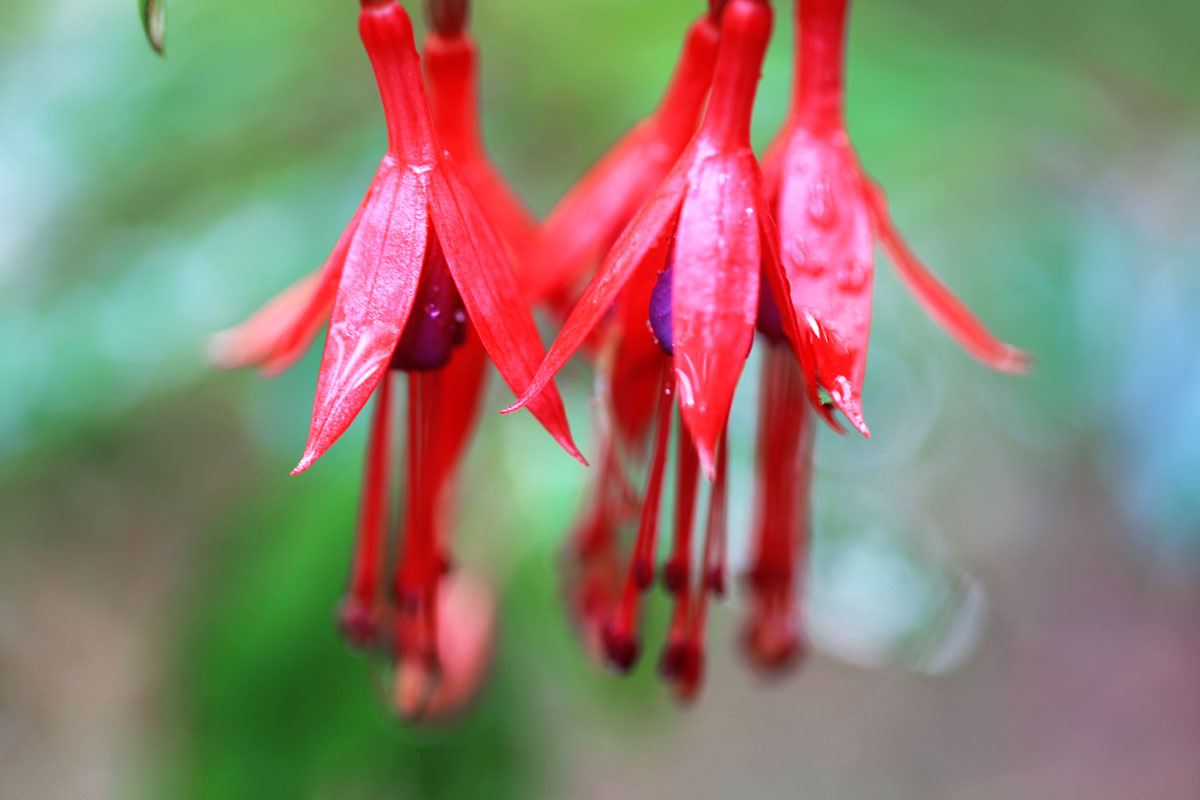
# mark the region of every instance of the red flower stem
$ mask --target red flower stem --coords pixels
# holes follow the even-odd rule
[[[695,446],[682,424],[679,432],[676,471],[677,484],[675,525],[673,551],[663,570],[663,581],[669,591],[681,598],[687,596],[692,570],[692,530],[694,525],[697,483],[699,474],[699,462]]]
[[[793,93],[793,104],[802,125],[813,130],[826,131],[843,128],[844,68],[844,54],[849,0],[795,0],[795,17],[799,42],[795,50]]]
[[[473,39],[463,31],[451,34],[438,31],[427,37],[423,45],[431,109],[440,144],[458,159],[482,156],[482,140],[478,127],[478,102],[477,55]]]
[[[387,485],[389,452],[391,444],[391,376],[389,371],[381,381],[377,390],[364,470],[360,512],[350,578],[349,595],[343,604],[340,614],[343,632],[355,645],[368,645],[376,637],[381,595],[381,583],[385,550],[384,527],[387,523],[388,511]]]

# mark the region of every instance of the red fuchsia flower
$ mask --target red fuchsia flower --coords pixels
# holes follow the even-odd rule
[[[721,17],[720,44],[708,106],[698,130],[655,193],[620,236],[576,306],[534,380],[515,408],[534,396],[580,345],[616,302],[615,324],[619,332],[611,375],[651,376],[655,384],[648,416],[641,402],[614,403],[615,439],[637,439],[652,427],[653,440],[633,551],[617,598],[608,605],[601,636],[608,660],[620,670],[629,669],[638,658],[642,596],[654,577],[658,521],[674,408],[682,422],[678,444],[674,544],[663,570],[664,582],[676,601],[661,670],[679,698],[693,697],[702,680],[705,625],[709,596],[725,592],[727,459],[724,432],[733,393],[752,342],[759,308],[760,270],[773,263],[780,282],[774,234],[762,196],[758,166],[750,146],[749,127],[755,91],[771,29],[771,6],[760,0],[730,0]],[[693,541],[698,477],[702,466],[712,482],[702,544]],[[763,599],[771,607],[782,594],[765,570]],[[772,563],[779,546],[771,538],[762,559]],[[613,508],[610,498],[598,492],[592,502]],[[614,399],[624,393],[614,378]],[[610,552],[616,538],[606,532]],[[595,514],[604,522],[617,515]],[[771,463],[787,460],[772,454]]]
[[[758,0],[732,0],[723,12],[716,75],[703,121],[684,152],[655,193],[623,231],[566,322],[528,389],[510,411],[531,402],[579,347],[633,276],[657,275],[670,254],[676,266],[670,288],[675,374],[680,388],[679,406],[684,424],[696,442],[701,462],[710,478],[714,477],[717,444],[724,428],[736,384],[752,340],[758,302],[759,270],[776,243],[762,195],[759,169],[749,141],[749,127],[755,91],[771,26],[771,8]]]
[[[438,126],[426,99],[409,19],[398,2],[363,2],[359,28],[380,87],[389,136],[389,147],[364,201],[321,270],[288,290],[245,324],[217,339],[217,357],[227,366],[256,363],[273,373],[298,358],[327,316],[330,320],[308,444],[295,474],[307,468],[341,435],[373,393],[376,397],[363,482],[363,496],[349,587],[338,616],[347,639],[362,647],[387,647],[397,666],[396,703],[409,717],[447,712],[466,699],[485,671],[491,635],[490,598],[467,580],[449,580],[452,475],[468,442],[482,389],[485,359],[489,356],[515,392],[527,386],[543,350],[509,264],[505,247],[476,198],[495,205],[510,242],[528,231],[513,200],[485,159],[474,114],[473,49],[462,30],[465,2],[433,3],[435,21],[427,48]],[[384,574],[387,558],[393,372],[408,372],[406,494],[400,549],[389,588]],[[553,391],[533,413],[569,453],[582,460],[572,441],[560,397]],[[467,171],[456,159],[463,152]]]
[[[795,52],[795,77],[790,115],[763,162],[767,188],[780,230],[782,263],[786,276],[785,313],[802,337],[811,360],[810,393],[822,386],[853,426],[869,436],[860,405],[871,317],[874,241],[878,238],[903,281],[921,305],[967,352],[994,369],[1016,373],[1028,371],[1029,355],[995,338],[964,305],[925,268],[904,242],[890,217],[882,190],[861,169],[844,124],[844,53],[848,0],[795,0],[799,42]]]
[[[710,10],[689,26],[677,67],[655,112],[632,128],[575,184],[548,215],[527,255],[531,296],[538,299],[563,295],[574,297],[573,290],[599,260],[674,165],[694,133],[712,79],[718,40],[717,23],[724,0],[710,0]]]

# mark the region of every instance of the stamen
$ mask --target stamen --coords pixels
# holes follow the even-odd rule
[[[431,423],[440,372],[410,372],[408,390],[408,432],[407,505],[402,551],[397,564],[394,585],[396,612],[393,651],[398,671],[404,675],[403,686],[408,700],[431,696],[440,678],[440,662],[437,646],[436,595],[444,563],[438,549],[434,519],[437,487],[430,482],[425,467],[433,457],[433,449],[437,443],[430,440]],[[423,706],[416,702],[411,705],[418,713]]]
[[[641,594],[653,581],[659,509],[674,398],[674,368],[668,361],[663,367],[656,421],[655,445],[633,553],[619,605],[604,631],[604,645],[610,661],[619,671],[628,671],[635,663],[640,650],[638,635],[640,616]]]
[[[722,433],[717,453],[716,474],[711,493],[703,552],[703,571],[691,594],[684,592],[677,595],[668,641],[660,669],[679,702],[688,702],[695,698],[703,682],[705,663],[705,646],[707,614],[710,595],[723,593],[725,565],[725,537],[727,453],[727,431]]]
[[[382,574],[385,555],[384,527],[387,523],[388,511],[387,485],[389,452],[391,443],[391,373],[387,370],[377,389],[363,477],[363,485],[355,547],[348,592],[338,611],[339,627],[348,642],[357,647],[367,647],[377,640],[382,609]]]
[[[684,426],[679,427],[676,473],[677,481],[676,506],[676,518],[673,551],[663,570],[663,582],[668,591],[676,595],[687,595],[692,569],[691,545],[699,470],[698,456],[694,445]]]
[[[805,390],[803,377],[792,355],[786,346],[769,346],[762,374],[758,443],[758,487],[755,553],[746,577],[754,602],[742,636],[748,657],[763,669],[775,671],[798,662],[803,648],[796,602],[796,588],[799,558],[808,543],[808,502],[813,437],[811,419],[804,402]]]

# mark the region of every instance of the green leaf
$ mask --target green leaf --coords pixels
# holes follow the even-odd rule
[[[139,13],[145,34],[150,45],[159,55],[165,55],[166,9],[166,0],[138,0]]]

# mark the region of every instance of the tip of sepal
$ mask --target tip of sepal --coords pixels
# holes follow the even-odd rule
[[[832,386],[828,387],[833,403],[842,413],[850,424],[866,438],[870,438],[871,435],[865,421],[862,410],[861,399],[855,391],[847,378],[839,375],[832,382]]]
[[[165,0],[139,0],[139,15],[146,38],[148,42],[157,55],[165,57],[166,9]]]
[[[1029,352],[1010,345],[1005,345],[996,357],[987,359],[981,359],[988,367],[1004,373],[1016,375],[1028,375],[1033,371],[1035,364],[1035,357]]]
[[[296,466],[291,470],[290,475],[295,476],[300,474],[305,471],[323,454],[323,450],[319,451],[312,447],[309,447],[304,454]]]
[[[241,351],[238,334],[236,328],[229,328],[211,334],[206,341],[204,347],[204,358],[213,367],[224,370],[231,370],[246,366],[248,362]]]

